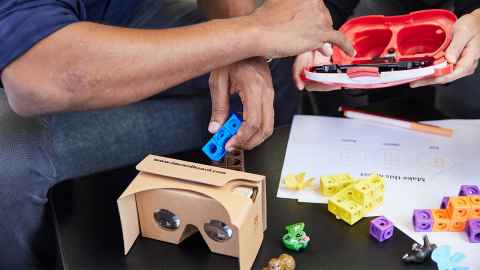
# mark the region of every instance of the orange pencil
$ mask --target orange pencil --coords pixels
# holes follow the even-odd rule
[[[345,117],[353,119],[358,119],[370,121],[379,123],[403,128],[417,131],[427,133],[448,137],[452,137],[453,133],[453,129],[444,128],[436,126],[414,122],[398,119],[388,117],[375,114],[368,113],[357,110],[344,107],[339,107],[339,111],[342,112]]]

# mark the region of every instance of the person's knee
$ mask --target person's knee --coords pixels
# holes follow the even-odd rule
[[[11,111],[0,92],[0,146],[0,214],[2,221],[0,228],[0,245],[8,246],[8,250],[0,255],[0,269],[31,269],[37,262],[32,248],[42,223],[48,189],[54,184],[54,169],[50,162],[46,148],[47,140],[44,133],[45,129],[37,119],[28,119],[20,118]]]
[[[0,200],[4,203],[20,203],[29,197],[36,203],[44,203],[46,194],[49,187],[53,184],[54,174],[54,169],[49,161],[49,157],[46,151],[47,140],[44,134],[45,129],[41,124],[38,119],[28,119],[20,118],[11,111],[6,104],[5,100],[0,99],[0,132]],[[2,208],[9,207],[5,205],[1,205]]]

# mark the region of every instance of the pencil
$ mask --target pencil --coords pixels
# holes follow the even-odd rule
[[[342,112],[345,117],[353,119],[358,119],[370,121],[388,125],[416,131],[438,135],[448,137],[452,137],[453,133],[453,129],[444,128],[432,125],[425,124],[399,119],[397,119],[380,115],[364,112],[357,110],[344,107],[339,107],[339,111]]]

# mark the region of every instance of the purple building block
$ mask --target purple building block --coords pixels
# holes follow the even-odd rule
[[[394,232],[394,226],[392,222],[387,219],[383,216],[381,216],[374,219],[370,222],[370,230],[369,228],[370,235],[380,242],[382,242],[392,237]]]
[[[413,218],[412,218],[414,229],[417,232],[427,232],[432,231],[433,222],[434,222],[431,210],[427,209],[416,209],[413,214]]]
[[[449,199],[450,198],[446,196],[444,197],[443,197],[440,207],[440,209],[446,209],[448,205]]]
[[[459,196],[465,196],[476,195],[480,195],[480,189],[478,186],[472,185],[462,185],[460,189]]]
[[[475,243],[480,243],[480,219],[472,219],[468,221],[465,228],[467,234],[470,242]]]

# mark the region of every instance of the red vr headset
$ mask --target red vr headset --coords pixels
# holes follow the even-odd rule
[[[382,88],[412,82],[427,77],[435,77],[447,74],[453,71],[453,65],[449,64],[445,57],[445,51],[452,40],[452,28],[457,19],[454,13],[447,10],[424,10],[405,15],[385,17],[376,15],[360,17],[349,20],[339,30],[353,41],[353,45],[357,53],[353,58],[347,55],[338,47],[333,47],[332,64],[312,67],[307,67],[304,71],[304,78],[307,80],[354,89]]]

